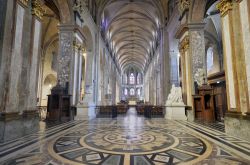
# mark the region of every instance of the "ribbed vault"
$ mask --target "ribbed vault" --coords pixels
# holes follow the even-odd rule
[[[123,70],[129,66],[135,66],[143,70],[148,62],[150,61],[159,38],[159,33],[162,20],[161,9],[161,5],[159,0],[99,0],[98,5],[101,12],[101,26],[106,39],[113,54],[121,69]]]

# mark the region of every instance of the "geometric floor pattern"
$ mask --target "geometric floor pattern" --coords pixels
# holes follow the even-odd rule
[[[115,119],[99,118],[91,120],[79,121],[74,121],[50,128],[45,131],[15,140],[4,144],[0,144],[0,164],[9,165],[21,164],[36,165],[41,164],[50,165],[69,164],[76,165],[80,164],[95,165],[150,165],[196,164],[200,165],[227,164],[240,164],[244,165],[250,164],[249,142],[244,141],[227,135],[222,132],[191,123],[182,121],[172,121],[161,118],[157,119],[147,119],[136,115],[135,109],[130,109],[127,115]]]

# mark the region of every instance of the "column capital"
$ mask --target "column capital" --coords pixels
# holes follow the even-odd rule
[[[184,37],[181,41],[179,45],[179,47],[181,54],[184,54],[182,53],[189,49],[189,36],[188,35]]]
[[[19,0],[19,2],[20,2],[27,7],[29,2],[29,0]]]
[[[190,5],[190,0],[179,0],[178,7],[179,10],[181,14],[185,11],[189,9]]]
[[[80,50],[81,46],[82,45],[76,42],[78,41],[73,41],[73,46],[74,50]]]
[[[233,7],[232,0],[222,0],[216,5],[218,6],[216,6],[219,11],[220,11],[222,17],[223,17],[228,14],[229,11],[232,10]]]
[[[32,14],[39,18],[40,19],[42,19],[43,15],[47,12],[46,11],[42,6],[40,1],[38,0],[33,0],[32,3]]]

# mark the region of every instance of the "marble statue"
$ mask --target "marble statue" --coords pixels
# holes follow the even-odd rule
[[[184,105],[184,103],[182,97],[182,91],[181,87],[175,87],[175,86],[173,83],[171,90],[171,91],[168,97],[166,104],[169,105]]]

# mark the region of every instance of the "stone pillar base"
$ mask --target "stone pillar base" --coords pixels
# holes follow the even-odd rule
[[[168,106],[166,107],[166,111],[165,118],[171,120],[187,120],[187,118],[185,114],[185,105],[181,106],[183,105],[171,105],[173,106]]]
[[[95,118],[96,118],[96,114],[95,109],[96,105],[93,103],[89,103],[87,104],[79,104],[77,107],[77,113],[75,117],[75,120],[87,120],[85,119],[89,120]]]
[[[187,120],[190,121],[194,121],[195,119],[195,113],[193,109],[191,108],[193,107],[188,106],[187,108],[186,106],[187,116]]]
[[[31,112],[25,111],[21,116],[18,112],[12,113],[5,113],[1,114],[0,119],[0,142],[4,142],[8,141],[25,136],[26,135],[37,132],[39,129],[39,118],[36,112]]]
[[[250,141],[250,122],[250,114],[244,115],[240,114],[242,113],[233,112],[229,112],[228,114],[227,112],[224,120],[225,124],[225,132],[230,135],[240,138],[245,140]]]

